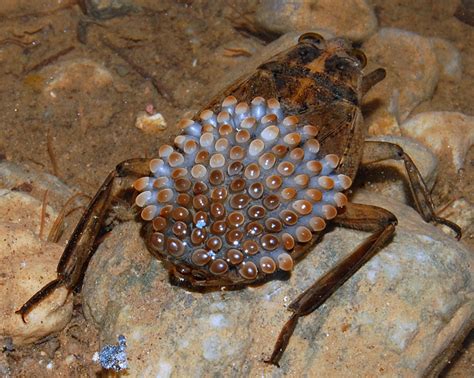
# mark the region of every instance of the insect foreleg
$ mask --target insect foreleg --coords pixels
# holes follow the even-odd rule
[[[133,159],[122,162],[108,176],[90,203],[74,231],[62,255],[57,268],[57,278],[45,286],[34,295],[16,312],[20,314],[25,322],[27,314],[40,302],[57,288],[63,286],[71,290],[75,289],[81,282],[88,263],[95,251],[107,216],[114,202],[125,198],[127,189],[131,188],[131,179],[147,175],[149,171],[149,159]]]

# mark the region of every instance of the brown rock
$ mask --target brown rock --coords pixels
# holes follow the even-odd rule
[[[73,0],[44,0],[36,2],[28,0],[2,0],[0,3],[0,15],[10,17],[14,16],[27,15],[37,13],[46,12],[53,12],[64,8],[71,7],[76,2]]]
[[[379,118],[386,118],[388,114],[393,116],[399,123],[405,120],[413,109],[421,102],[431,97],[438,82],[440,71],[438,60],[430,40],[412,32],[391,28],[382,28],[363,45],[363,49],[368,58],[369,65],[365,72],[370,72],[372,68],[384,67],[387,72],[387,77],[373,88],[364,99],[365,105],[376,101],[380,107],[367,118],[371,135],[381,135],[371,130],[374,126],[380,123]]]
[[[352,40],[359,41],[365,40],[376,31],[377,25],[377,20],[374,12],[370,4],[364,0],[352,0],[348,1],[330,0],[291,1],[267,0],[261,2],[256,12],[256,18],[258,23],[267,30],[283,34],[288,32],[305,30],[317,28],[320,29],[325,29],[336,35],[348,38]]]

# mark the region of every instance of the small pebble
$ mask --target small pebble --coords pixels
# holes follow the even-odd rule
[[[135,127],[141,130],[147,134],[155,134],[159,133],[167,128],[167,124],[164,118],[161,113],[156,113],[151,115],[146,112],[139,112],[136,119],[135,123]]]

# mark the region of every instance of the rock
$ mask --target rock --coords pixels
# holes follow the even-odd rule
[[[35,235],[39,236],[40,234],[42,211],[43,203],[37,199],[26,193],[22,192],[17,192],[4,189],[0,189],[0,219],[4,222],[14,223],[22,225],[24,229],[32,231]],[[58,215],[50,206],[46,206],[44,217],[43,236],[46,236]]]
[[[361,167],[357,180],[365,189],[378,193],[397,201],[407,204],[413,204],[413,199],[408,182],[408,177],[403,161],[387,160]],[[432,189],[436,179],[438,171],[438,159],[431,151],[420,143],[410,138],[387,135],[387,136],[372,137],[367,139],[373,141],[379,141],[397,144],[409,155],[419,170],[423,178],[429,189]]]
[[[87,0],[82,2],[85,13],[95,18],[100,20],[104,20],[113,18],[123,16],[136,9],[133,5],[133,1],[125,0]]]
[[[74,0],[44,0],[37,2],[33,2],[29,0],[2,0],[0,3],[0,16],[5,17],[11,17],[25,15],[25,16],[37,13],[52,13],[61,9],[67,8],[72,6],[77,2]]]
[[[93,92],[100,88],[107,86],[112,83],[113,78],[110,72],[103,66],[89,59],[78,59],[76,60],[68,60],[57,64],[51,67],[46,67],[42,72],[52,73],[50,74],[47,86],[44,89],[44,93],[49,94],[53,91],[64,89],[71,90],[84,91],[88,93]]]
[[[364,70],[369,73],[373,68],[382,67],[387,70],[387,77],[373,88],[364,99],[364,103],[378,102],[380,106],[367,119],[370,135],[376,135],[371,129],[379,123],[378,118],[386,118],[389,113],[399,122],[403,122],[418,104],[431,97],[438,82],[440,70],[437,58],[431,40],[414,33],[394,28],[382,28],[363,45],[363,49],[368,58],[369,66]]]
[[[4,352],[2,353],[0,355],[0,374],[4,377],[10,377],[12,376],[12,372],[7,358],[7,354]],[[4,351],[7,349],[5,347]]]
[[[52,333],[61,330],[69,321],[72,315],[72,297],[64,287],[55,291],[29,313],[27,317],[28,324],[23,323],[21,316],[15,313],[25,301],[47,283],[56,277],[56,266],[63,249],[61,245],[40,240],[35,234],[21,225],[13,223],[1,222],[0,227],[0,278],[0,338],[4,341],[8,338],[12,340],[15,345],[21,345],[35,342]]]
[[[161,132],[167,128],[167,124],[164,118],[161,113],[156,113],[151,115],[144,111],[138,113],[135,123],[135,127],[141,130],[147,134],[157,134]]]
[[[15,313],[23,303],[47,283],[56,278],[56,267],[64,247],[60,244],[44,241],[58,214],[50,205],[46,206],[42,236],[40,238],[40,233],[44,192],[48,190],[48,203],[60,206],[74,193],[54,176],[29,170],[25,167],[3,160],[0,164],[0,187],[15,188],[17,190],[0,189],[0,266],[0,338],[4,343],[10,340],[16,345],[20,345],[35,342],[52,333],[60,330],[68,323],[72,315],[72,297],[64,287],[57,290],[32,310],[27,317],[28,323],[23,323],[21,316]]]
[[[63,204],[76,193],[66,185],[57,177],[53,175],[32,169],[26,165],[22,165],[4,160],[0,162],[0,188],[13,189],[20,191],[26,191],[38,200],[42,200],[46,189],[48,192],[48,202],[57,208]]]
[[[90,127],[102,127],[107,125],[115,110],[114,96],[110,95],[110,91],[114,91],[122,85],[117,77],[113,77],[111,73],[101,64],[89,59],[71,57],[67,59],[47,66],[37,72],[29,74],[24,80],[24,84],[36,91],[41,92],[43,96],[38,96],[39,105],[45,109],[42,115],[43,119],[49,123],[54,123],[56,127],[69,127],[74,120],[78,123],[84,132]]]
[[[474,143],[474,117],[465,115],[458,112],[440,112],[427,112],[418,114],[404,122],[400,126],[403,135],[416,139],[436,153],[441,160],[447,153],[449,158],[457,170],[463,168],[466,155],[468,151]]]
[[[441,69],[441,74],[448,79],[456,81],[460,80],[462,77],[462,67],[461,54],[459,50],[450,42],[444,39],[440,38],[431,38],[432,43]]]
[[[401,136],[401,132],[399,126],[398,121],[395,115],[391,113],[389,109],[381,107],[382,108],[377,109],[375,115],[368,116],[365,121],[367,124],[368,134],[372,136],[382,136],[386,135],[397,136]]]
[[[269,31],[283,34],[288,32],[305,30],[317,28],[321,29],[325,29],[339,36],[343,36],[356,41],[363,41],[376,31],[377,27],[377,19],[373,9],[367,0],[349,0],[351,1],[329,0],[291,1],[266,0],[261,2],[256,11],[256,20],[258,24]]]
[[[460,334],[468,332],[473,311],[473,254],[461,243],[445,235],[437,228],[424,222],[413,209],[376,194],[359,192],[355,200],[385,207],[395,212],[400,222],[393,240],[376,256],[330,298],[321,308],[300,321],[281,362],[280,370],[261,361],[270,355],[278,333],[290,314],[285,308],[293,299],[363,240],[367,237],[367,233],[337,228],[324,236],[323,241],[297,265],[288,281],[276,280],[257,286],[235,291],[191,292],[168,283],[168,275],[162,264],[148,253],[139,234],[139,225],[132,223],[123,224],[114,229],[92,259],[85,278],[83,293],[85,315],[100,328],[102,344],[115,344],[119,334],[126,337],[130,376],[202,376],[211,373],[223,376],[261,376],[346,375],[349,370],[365,377],[379,371],[402,376],[427,375],[436,363],[437,359]]]

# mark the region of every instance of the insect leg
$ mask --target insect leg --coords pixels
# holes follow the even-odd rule
[[[107,216],[114,202],[124,198],[131,185],[131,179],[149,174],[149,159],[133,159],[122,162],[108,176],[90,203],[75,229],[61,257],[57,267],[57,278],[42,288],[27,301],[16,313],[20,314],[25,322],[27,314],[40,302],[57,288],[63,286],[71,290],[75,289],[81,282],[88,263],[96,249]]]
[[[320,306],[340,287],[364,265],[393,235],[397,221],[396,217],[387,210],[374,206],[349,203],[344,213],[338,215],[334,220],[335,224],[348,228],[374,232],[356,248],[356,249],[305,291],[294,301],[288,306],[293,313],[280,332],[270,359],[265,362],[278,366],[279,361],[283,354],[300,317],[310,314]]]
[[[375,70],[364,76],[362,79],[361,89],[362,97],[374,86],[385,78],[386,74],[386,73],[385,69],[381,68],[379,68]]]
[[[417,210],[425,221],[430,222],[434,222],[446,225],[454,231],[458,240],[461,238],[462,233],[460,227],[456,224],[446,219],[439,217],[435,214],[434,207],[429,191],[419,171],[408,154],[405,153],[401,147],[394,143],[375,141],[365,141],[364,146],[362,164],[368,164],[390,159],[399,160],[403,160],[408,176],[408,181],[416,206]]]

